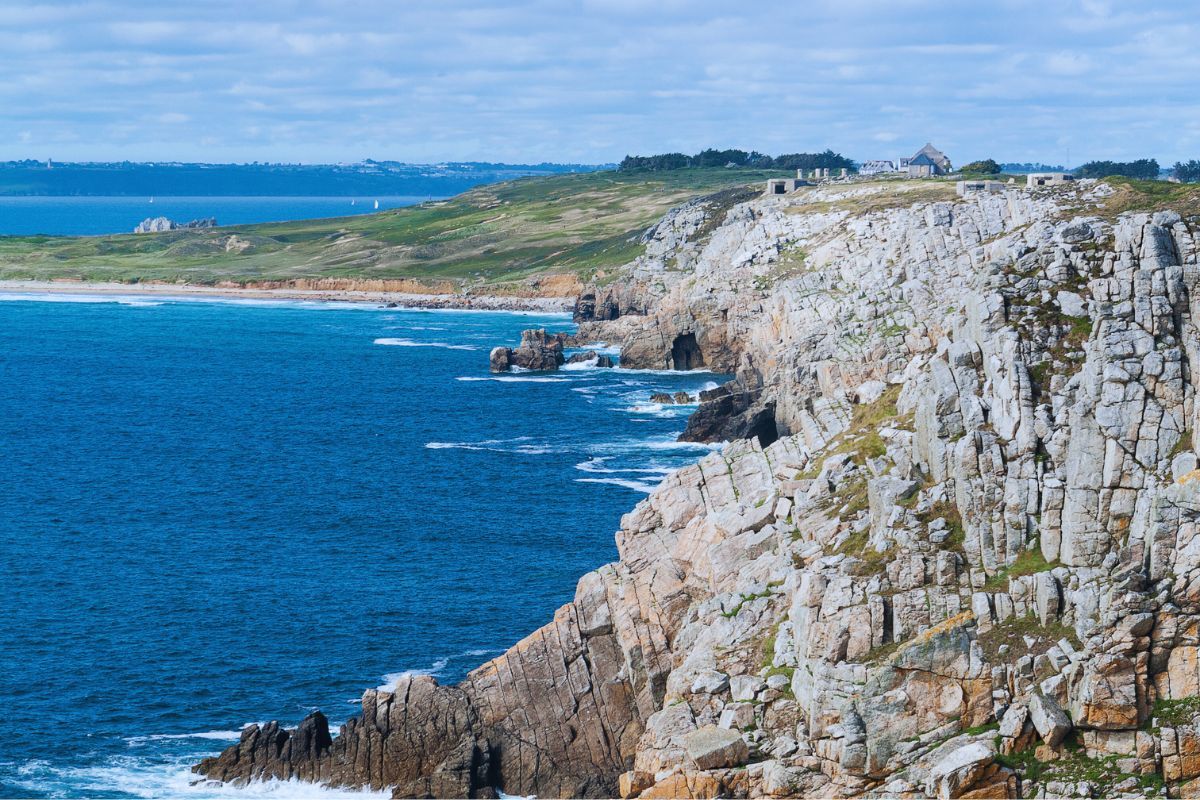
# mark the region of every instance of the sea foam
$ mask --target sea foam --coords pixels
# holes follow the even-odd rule
[[[385,337],[375,339],[373,343],[377,345],[392,346],[427,348],[436,348],[454,350],[465,350],[472,351],[480,349],[470,345],[452,344],[440,342],[422,342],[404,338]]]

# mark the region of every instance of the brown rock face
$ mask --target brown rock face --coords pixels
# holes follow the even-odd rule
[[[646,719],[661,703],[666,672],[660,608],[679,608],[666,599],[652,600],[655,589],[642,584],[643,600],[655,608],[640,608],[636,597],[613,606],[625,578],[617,578],[618,567],[609,567],[582,578],[575,601],[561,608],[553,621],[501,656],[474,671],[459,686],[445,687],[425,675],[404,678],[393,691],[369,690],[363,694],[361,718],[352,719],[331,741],[324,716],[316,712],[290,733],[274,723],[248,728],[239,743],[194,768],[211,779],[236,782],[273,778],[294,778],[348,786],[393,787],[397,797],[494,797],[493,789],[555,797],[617,795],[619,775],[631,768],[634,751]]]

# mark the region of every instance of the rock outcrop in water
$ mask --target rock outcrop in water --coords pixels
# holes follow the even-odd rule
[[[490,368],[491,372],[505,372],[515,367],[528,370],[555,370],[565,362],[564,345],[568,334],[547,334],[544,329],[530,329],[522,332],[521,342],[517,348],[497,347],[492,350],[489,357]]]
[[[1193,439],[1198,411],[1191,364],[1200,354],[1197,222],[1170,211],[1107,216],[1103,183],[1038,194],[1015,190],[954,200],[950,186],[917,183],[823,189],[736,205],[708,232],[678,216],[675,243],[631,264],[628,280],[646,288],[647,312],[586,324],[582,335],[617,342],[640,364],[671,364],[680,337],[690,336],[704,363],[735,374],[734,384],[704,398],[692,426],[708,436],[741,419],[744,437],[671,476],[621,520],[618,561],[582,577],[575,599],[544,627],[451,688],[420,677],[363,695],[363,714],[330,740],[316,715],[289,736],[273,725],[248,730],[239,744],[196,769],[221,781],[293,776],[345,785],[394,786],[397,796],[485,796],[493,791],[550,796],[697,797],[736,796],[1011,797],[1193,795],[1200,791],[1200,474]]]

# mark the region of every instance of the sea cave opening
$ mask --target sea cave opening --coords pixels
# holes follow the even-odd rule
[[[705,366],[705,362],[694,333],[686,333],[676,337],[672,345],[671,357],[673,370],[693,370]]]

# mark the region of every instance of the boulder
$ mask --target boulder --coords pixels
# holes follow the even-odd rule
[[[1044,743],[1052,747],[1057,747],[1072,729],[1072,722],[1054,699],[1047,697],[1040,692],[1034,692],[1029,699],[1028,708],[1030,720]]]
[[[707,770],[734,767],[747,763],[749,759],[749,749],[739,733],[712,725],[707,725],[684,736],[684,743],[687,754],[700,770]]]
[[[745,730],[753,727],[755,720],[755,708],[753,704],[746,702],[736,702],[727,705],[722,712],[719,723],[719,727],[731,730]]]
[[[938,760],[930,771],[926,791],[942,800],[961,797],[969,789],[984,775],[995,760],[995,755],[992,749],[979,741],[958,748]]]
[[[500,346],[492,349],[489,358],[489,363],[490,371],[494,373],[507,372],[511,366],[511,348]]]

